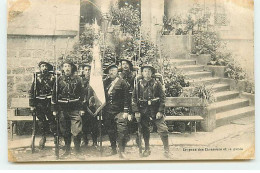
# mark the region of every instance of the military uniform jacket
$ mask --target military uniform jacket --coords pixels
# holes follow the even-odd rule
[[[96,109],[95,106],[94,92],[92,88],[89,85],[89,79],[84,77],[82,77],[82,85],[84,94],[83,105],[83,109],[85,109],[86,111],[87,107],[93,112],[91,113],[94,113]]]
[[[106,105],[104,108],[105,112],[112,114],[117,114],[121,112],[128,112],[129,107],[128,94],[129,96],[128,90],[129,92],[128,86],[125,80],[118,76],[118,80],[115,84],[110,94],[108,92],[112,84],[113,80],[110,78],[108,78],[104,80],[104,84],[106,100]]]
[[[130,71],[122,71],[120,74],[121,77],[126,81],[129,86],[129,90],[132,92],[134,88],[134,84],[136,75],[132,72]]]
[[[31,88],[29,92],[29,105],[32,106],[36,106],[39,100],[51,99],[52,92],[54,83],[55,83],[55,77],[53,73],[47,72],[49,73],[43,74],[45,73],[36,73],[35,77],[34,75],[34,80],[31,86]],[[35,79],[36,76],[36,81]]]
[[[82,81],[80,77],[75,75],[69,75],[71,76],[62,75],[64,76],[60,76],[57,81],[57,86],[56,88],[56,83],[54,84],[52,98],[53,111],[56,111],[58,105],[65,105],[66,103],[66,106],[70,107],[70,109],[74,110],[78,109],[82,109],[82,105],[84,97],[84,92],[82,84]]]
[[[132,111],[135,112],[139,112],[142,114],[150,114],[149,116],[155,117],[155,115],[159,112],[164,112],[165,104],[165,100],[166,96],[161,83],[153,78],[151,80],[147,81],[144,79],[139,80],[138,84],[135,88],[133,92],[132,103]]]

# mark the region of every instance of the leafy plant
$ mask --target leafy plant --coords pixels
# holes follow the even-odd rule
[[[252,94],[255,94],[255,84],[253,79],[250,79],[246,80],[246,85],[245,92]]]
[[[163,29],[162,34],[165,35],[169,35],[171,32],[175,27],[173,26],[174,24],[172,20],[167,18],[167,16],[163,16]]]
[[[208,29],[208,25],[211,14],[209,9],[208,8],[204,9],[199,3],[194,3],[192,8],[189,10],[188,14],[188,18],[193,19],[194,22],[191,24],[194,24],[193,28],[193,32],[198,33],[196,32],[207,31]]]
[[[242,68],[238,63],[230,62],[229,62],[226,67],[225,74],[224,72],[225,76],[226,77],[237,80],[242,80],[246,78],[246,74]]]
[[[191,15],[188,15],[186,19],[184,21],[185,25],[186,25],[184,30],[186,31],[184,32],[192,31],[192,34],[194,32],[195,20],[192,19]]]
[[[204,54],[210,54],[212,58],[213,57],[216,57],[216,52],[218,48],[220,45],[220,40],[216,32],[206,31],[201,31],[194,35],[194,46],[192,50],[192,53],[197,55]]]
[[[111,8],[111,9],[112,23],[114,25],[120,25],[121,30],[122,28],[123,33],[129,33],[132,35],[138,35],[141,24],[141,15],[139,10],[132,7],[134,6],[130,5],[126,4],[126,5],[120,8],[118,8],[118,5]]]
[[[211,57],[211,61],[207,64],[209,65],[222,66],[226,66],[229,62],[231,58],[232,60],[232,54],[229,52],[223,52],[217,51],[219,52],[216,52],[215,56],[213,56]]]
[[[195,85],[194,89],[191,94],[192,97],[198,97],[202,99],[206,105],[215,102],[215,97],[214,97],[212,88],[206,88],[205,84],[199,84]]]

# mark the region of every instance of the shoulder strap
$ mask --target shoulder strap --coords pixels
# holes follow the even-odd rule
[[[120,77],[115,77],[117,78],[113,81],[112,82],[110,87],[108,91],[108,95],[110,95],[112,91],[113,90],[116,83],[118,82],[119,78]]]

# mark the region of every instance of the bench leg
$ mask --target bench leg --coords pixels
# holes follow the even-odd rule
[[[13,135],[14,131],[13,133],[14,126],[14,123],[15,122],[11,121],[11,140],[13,140]]]
[[[190,121],[190,135],[192,132],[192,121]]]
[[[194,132],[196,133],[196,120],[195,123],[195,128]]]

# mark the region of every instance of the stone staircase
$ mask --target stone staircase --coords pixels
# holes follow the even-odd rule
[[[170,59],[170,63],[172,67],[176,67],[177,71],[181,71],[187,78],[191,85],[202,83],[206,85],[206,87],[211,88],[214,92],[214,96],[216,100],[213,104],[209,105],[210,108],[216,109],[216,127],[218,127],[227,124],[232,123],[233,120],[248,116],[252,116],[254,119],[254,106],[251,106],[249,100],[245,98],[240,97],[239,91],[234,91],[230,89],[230,85],[226,83],[222,83],[220,77],[213,77],[211,72],[205,70],[203,65],[197,64],[196,59]]]

